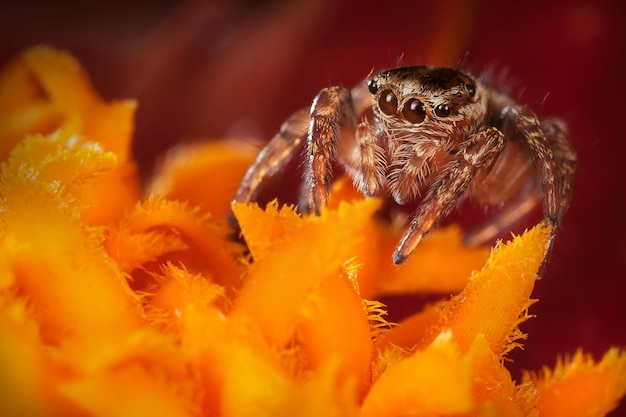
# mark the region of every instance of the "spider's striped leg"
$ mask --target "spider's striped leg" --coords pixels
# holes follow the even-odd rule
[[[306,135],[309,123],[309,115],[307,109],[303,109],[293,114],[282,126],[280,130],[261,151],[254,162],[247,171],[234,198],[235,202],[242,202],[246,203],[254,201],[260,185],[265,178],[272,175],[286,165],[297,149]]]
[[[321,209],[327,205],[328,193],[331,177],[331,162],[337,158],[337,143],[340,130],[346,127],[350,128],[354,126],[355,116],[349,89],[336,86],[326,88],[320,91],[312,103],[310,114],[310,122],[307,139],[304,168],[304,185],[302,189],[302,204],[301,211],[312,211],[319,215]]]

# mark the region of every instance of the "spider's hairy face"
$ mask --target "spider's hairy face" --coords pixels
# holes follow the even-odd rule
[[[415,66],[393,69],[373,76],[368,82],[368,89],[372,95],[373,111],[380,129],[389,140],[397,139],[401,140],[409,136],[415,138],[427,136],[431,139],[437,138],[448,139],[465,136],[472,130],[484,124],[487,116],[487,89],[469,75],[451,68],[440,68],[424,66]]]

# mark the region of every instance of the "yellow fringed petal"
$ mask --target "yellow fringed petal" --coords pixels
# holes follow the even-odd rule
[[[84,415],[97,416],[146,416],[163,415],[192,416],[197,414],[198,409],[197,400],[202,397],[204,390],[196,373],[186,357],[176,347],[169,337],[142,329],[128,338],[117,340],[116,349],[96,349],[75,359],[72,364],[77,367],[77,375],[57,382],[56,390],[61,396]]]
[[[516,385],[500,356],[492,351],[484,335],[479,333],[466,355],[471,364],[472,382],[472,388],[473,396],[476,402],[476,410],[474,415],[487,416],[528,417],[533,415],[536,411],[536,390],[527,384]]]
[[[101,176],[83,191],[83,198],[89,203],[80,215],[84,223],[95,225],[109,225],[120,219],[135,203],[139,198],[141,194],[135,163],[130,158],[134,114],[137,106],[134,101],[124,101],[107,104],[99,103],[91,108],[83,117],[82,127],[78,133],[87,140],[97,142],[107,151],[114,153],[117,158],[117,163],[115,168]]]
[[[392,255],[405,231],[404,227],[391,229],[381,222],[372,221],[364,232],[368,239],[363,239],[354,257],[365,266],[359,271],[358,279],[362,298],[372,299],[384,294],[423,293],[458,293],[465,285],[471,273],[481,267],[485,262],[489,254],[489,248],[470,248],[463,246],[461,230],[455,226],[437,229],[417,247],[414,253],[404,264],[397,266],[392,263]],[[338,208],[346,202],[357,203],[365,198],[356,190],[345,175],[332,184],[329,206]],[[359,235],[351,239],[360,239]],[[456,262],[448,262],[452,258]]]
[[[148,318],[157,324],[161,324],[165,330],[181,336],[181,345],[186,352],[195,354],[210,345],[213,341],[211,336],[215,337],[214,331],[223,330],[223,326],[217,322],[225,315],[216,305],[218,301],[222,301],[225,293],[222,287],[211,282],[201,275],[197,274],[191,274],[182,268],[167,263],[158,277],[159,285],[154,290],[149,301],[149,305],[159,310]]]
[[[362,397],[366,391],[370,380],[370,372],[373,350],[369,325],[362,301],[356,292],[351,282],[343,277],[332,276],[321,281],[303,307],[305,309],[301,322],[296,325],[296,331],[300,334],[303,353],[307,360],[307,368],[317,369],[322,367],[330,361],[336,361],[337,373],[336,377],[339,384],[352,379],[356,387],[358,397]],[[336,319],[341,316],[341,320]]]
[[[398,325],[393,327],[378,340],[376,345],[378,349],[383,349],[390,344],[411,350],[421,342],[427,330],[436,322],[439,317],[441,308],[444,302],[440,302],[436,304],[427,306],[422,310],[402,320]]]
[[[237,244],[227,241],[228,230],[223,222],[216,222],[210,216],[201,214],[197,208],[189,207],[185,202],[173,201],[155,197],[136,205],[109,234],[105,246],[113,258],[123,266],[126,272],[131,272],[149,261],[172,262],[183,262],[189,271],[202,273],[207,278],[211,279],[229,291],[240,287],[241,283],[239,276],[240,267],[237,258],[243,249]]]
[[[222,395],[220,403],[221,407],[221,415],[225,417],[247,417],[280,415],[286,401],[292,393],[293,382],[290,377],[273,363],[266,360],[248,347],[237,344],[231,345],[222,365],[223,369],[223,382],[221,387]]]
[[[66,339],[102,340],[134,330],[142,322],[135,295],[131,292],[120,270],[112,263],[98,244],[100,236],[96,231],[85,228],[77,218],[84,203],[79,198],[81,189],[90,179],[112,166],[112,154],[105,153],[96,146],[85,146],[61,143],[54,138],[32,137],[25,141],[14,151],[9,163],[3,166],[1,184],[3,203],[0,221],[5,226],[0,237],[14,242],[11,257],[6,262],[17,277],[20,288],[28,294],[37,313],[44,339],[54,345]]]
[[[292,236],[298,236],[305,223],[295,211],[294,207],[285,206],[279,209],[277,202],[272,202],[263,210],[255,204],[246,205],[234,203],[232,209],[246,242],[249,252],[254,260],[262,259],[268,256],[272,251],[275,246],[283,244]]]
[[[68,372],[57,365],[56,361],[48,356],[46,346],[39,337],[39,324],[28,308],[24,300],[17,300],[9,293],[5,292],[0,295],[0,384],[2,402],[0,406],[3,415],[54,416],[73,416],[78,414],[69,412],[71,409],[55,391],[56,387],[49,383],[61,376],[67,377]]]
[[[393,364],[384,372],[372,386],[362,406],[361,413],[362,417],[407,416],[424,416],[467,413],[474,409],[474,401],[471,390],[471,366],[456,346],[449,333],[444,333],[433,342],[429,347]]]
[[[369,222],[369,216],[377,206],[377,201],[368,201],[344,208],[336,212],[328,212],[320,218],[312,216],[301,218],[288,208],[284,208],[280,211],[271,208],[265,212],[254,206],[234,205],[233,210],[241,226],[244,237],[251,242],[251,251],[255,260],[249,270],[247,281],[235,303],[232,316],[253,320],[262,330],[268,340],[272,340],[279,346],[285,343],[291,335],[304,306],[325,279],[343,279],[339,275],[345,262],[350,259],[354,248],[362,239],[355,241],[349,238],[359,235]],[[276,231],[270,246],[260,249],[253,242],[260,240],[264,231],[270,228]],[[315,252],[309,249],[315,244]]]
[[[45,46],[37,46],[25,51],[8,65],[0,75],[0,160],[6,159],[14,147],[28,134],[49,134],[62,127],[62,134],[76,141],[93,141],[106,150],[114,153],[117,158],[115,167],[101,175],[88,186],[83,188],[83,199],[86,203],[81,214],[84,222],[93,225],[109,224],[121,217],[126,209],[130,208],[139,197],[140,191],[134,162],[129,158],[134,114],[136,103],[129,101],[108,104],[103,102],[90,84],[88,77],[80,65],[70,54]]]
[[[518,324],[527,318],[527,309],[532,303],[530,297],[538,271],[543,261],[551,232],[551,227],[539,224],[522,236],[515,237],[510,243],[497,245],[483,269],[473,275],[464,290],[446,303],[442,308],[438,321],[427,330],[421,345],[428,345],[440,332],[450,330],[462,351],[467,351],[478,334],[484,334],[487,342],[494,353],[501,357],[515,346],[515,341],[524,335],[518,330]]]
[[[138,104],[132,100],[118,101],[110,103],[99,103],[92,108],[85,114],[82,128],[80,134],[92,141],[98,142],[105,150],[115,153],[121,163],[126,163],[130,162],[131,141],[134,128],[134,115]]]
[[[103,373],[96,378],[67,383],[60,386],[59,390],[68,399],[72,401],[74,407],[81,411],[79,415],[88,415],[96,417],[105,417],[113,415],[122,417],[153,416],[159,415],[168,416],[195,416],[195,410],[187,410],[184,402],[175,395],[164,392],[163,387],[156,383],[151,375],[139,369],[129,369],[127,370]],[[104,391],[107,395],[103,396]]]
[[[161,196],[169,199],[186,201],[193,206],[198,206],[203,213],[210,213],[215,219],[226,219],[229,214],[231,201],[249,165],[255,160],[256,148],[242,141],[212,141],[187,145],[180,145],[168,152],[164,161],[157,169],[148,188],[149,193]]]
[[[51,102],[55,104],[64,115],[71,117],[83,114],[88,111],[100,101],[99,97],[79,63],[70,54],[45,46],[38,46],[26,50],[22,55],[22,59],[28,69]]]
[[[356,380],[345,378],[338,360],[329,360],[319,368],[312,372],[303,380],[295,384],[292,394],[286,396],[285,406],[274,416],[296,416],[307,417],[330,416],[355,417],[359,415],[359,405],[354,399]]]
[[[616,407],[619,401],[626,393],[626,352],[612,347],[599,362],[595,363],[590,355],[586,355],[579,349],[573,357],[558,361],[554,371],[546,367],[538,374],[525,373],[524,380],[535,384],[538,390],[538,402],[539,416],[562,417],[600,417],[607,414]]]

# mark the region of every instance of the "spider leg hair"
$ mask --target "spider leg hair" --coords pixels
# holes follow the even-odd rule
[[[327,205],[328,191],[332,174],[331,169],[331,164],[337,157],[337,142],[339,138],[339,133],[342,128],[354,126],[356,116],[352,104],[350,91],[343,87],[335,86],[326,88],[320,91],[313,101],[310,112],[310,122],[308,130],[304,166],[304,185],[301,189],[304,194],[301,199],[306,207],[301,207],[300,211],[312,211],[319,216],[321,209]]]
[[[264,179],[272,175],[284,167],[289,161],[302,142],[307,133],[309,122],[309,114],[307,109],[303,109],[290,116],[282,125],[279,131],[260,152],[255,161],[250,167],[246,173],[236,193],[234,200],[238,202],[248,203],[255,200],[260,185]]]

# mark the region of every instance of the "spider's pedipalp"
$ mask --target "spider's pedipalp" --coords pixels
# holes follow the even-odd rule
[[[444,216],[457,204],[461,201],[468,190],[472,182],[480,172],[487,171],[491,168],[503,149],[504,141],[504,134],[494,127],[488,127],[483,129],[463,143],[463,148],[458,151],[458,158],[442,170],[441,174],[432,186],[424,199],[421,203],[407,231],[401,240],[393,256],[393,260],[396,265],[403,263],[415,249],[424,235],[437,225],[440,219]]]
[[[366,121],[364,120],[357,125],[355,136],[356,146],[348,162],[350,171],[355,187],[366,196],[375,196],[386,184],[386,164],[387,164],[385,152],[379,142],[379,138],[375,134],[373,127]]]

